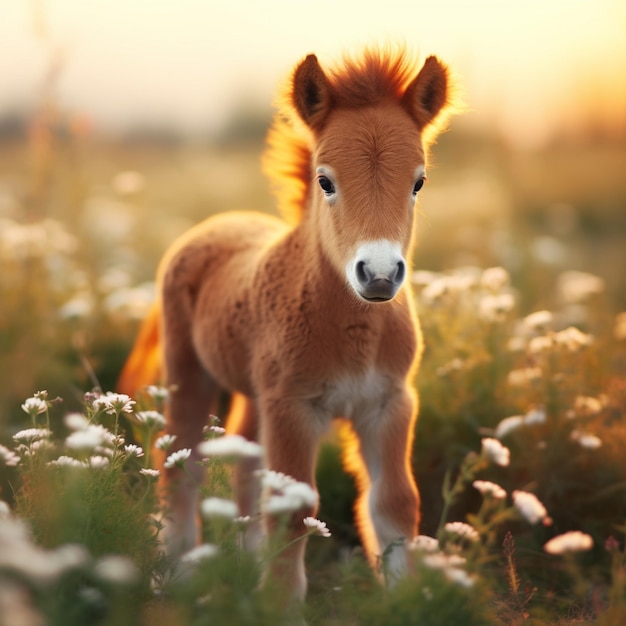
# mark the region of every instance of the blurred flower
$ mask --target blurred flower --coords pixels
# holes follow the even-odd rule
[[[430,553],[437,552],[439,551],[439,543],[437,539],[429,536],[423,535],[418,535],[411,541],[407,543],[407,548],[411,551],[418,551]]]
[[[626,340],[626,312],[621,312],[616,316],[614,324],[613,335],[615,339],[619,341]]]
[[[564,348],[573,352],[577,351],[581,348],[591,345],[592,341],[591,335],[583,333],[575,327],[571,326],[554,334],[554,340],[556,344]]]
[[[530,384],[541,379],[543,374],[543,373],[540,367],[530,367],[526,368],[521,368],[510,371],[507,377],[507,383],[513,387],[525,387]]]
[[[188,460],[191,455],[191,449],[185,448],[174,452],[167,457],[164,463],[164,468],[173,468],[174,466],[183,467],[184,463]]]
[[[205,432],[207,433],[211,433],[215,435],[223,435],[226,433],[226,429],[220,426],[218,426],[213,425],[207,427]]]
[[[58,314],[61,319],[78,319],[87,317],[92,314],[94,307],[94,303],[92,295],[86,291],[75,295],[61,306],[58,311]]]
[[[495,430],[495,434],[496,438],[501,439],[516,430],[524,424],[524,418],[520,415],[516,415],[505,418],[498,423]]]
[[[40,398],[36,397],[32,397],[25,400],[25,401],[21,406],[22,410],[33,418],[38,415],[44,413],[47,409],[47,405],[46,401]]]
[[[249,524],[251,520],[251,516],[249,515],[245,515],[247,516],[238,516],[234,518],[233,522],[237,524],[245,525]]]
[[[11,510],[9,506],[5,501],[1,500],[0,501],[0,521],[11,516]]]
[[[316,506],[318,502],[318,495],[314,488],[307,483],[300,482],[282,473],[264,469],[254,473],[261,478],[261,483],[266,493],[261,502],[261,507],[264,512],[272,514],[279,514],[297,510],[307,506]]]
[[[176,435],[165,434],[155,440],[155,446],[156,448],[166,452],[169,450],[177,438]]]
[[[91,456],[88,460],[89,466],[95,469],[103,469],[109,466],[110,462],[106,456],[97,455]]]
[[[490,322],[500,322],[504,320],[507,313],[513,309],[514,305],[514,299],[511,294],[506,293],[502,294],[492,295],[491,294],[483,296],[479,301],[478,310],[479,316],[484,320]]]
[[[169,390],[165,387],[153,385],[149,385],[146,387],[146,391],[149,396],[156,401],[160,401],[161,402],[167,400],[169,397]]]
[[[470,541],[475,542],[479,540],[479,534],[472,526],[463,522],[456,521],[456,522],[445,523],[444,530],[449,533]]]
[[[583,417],[593,417],[599,414],[603,409],[603,404],[600,399],[590,396],[576,396],[574,403],[574,410],[577,415]]]
[[[475,488],[483,495],[488,495],[496,499],[504,499],[506,496],[506,491],[499,485],[490,481],[482,480],[475,480],[473,483],[474,488]]]
[[[572,304],[583,302],[592,296],[603,292],[605,288],[605,281],[601,278],[595,275],[589,273],[577,271],[565,271],[557,278],[557,288],[565,302]]]
[[[465,588],[470,588],[474,586],[475,582],[475,577],[469,575],[464,569],[453,567],[448,568],[444,569],[444,574],[449,581],[460,585]]]
[[[104,444],[112,442],[111,433],[101,425],[90,424],[85,429],[72,432],[65,440],[65,446],[70,449],[77,450],[92,450]]]
[[[48,463],[49,466],[65,467],[78,467],[83,468],[87,466],[82,462],[75,458],[63,455],[56,459],[49,462]]]
[[[143,319],[154,302],[155,298],[155,284],[151,281],[134,287],[122,287],[115,290],[108,294],[103,302],[104,309],[111,313],[116,313],[122,315],[128,319],[139,320]]]
[[[522,321],[523,326],[527,329],[533,332],[538,332],[547,330],[547,328],[551,326],[554,318],[553,314],[547,310],[540,310],[526,316]]]
[[[553,347],[553,338],[550,336],[545,336],[541,335],[530,339],[527,346],[527,350],[529,354],[540,354],[549,350]]]
[[[115,584],[124,585],[132,584],[138,581],[139,577],[139,573],[135,565],[129,557],[122,555],[116,555],[112,554],[103,556],[97,561],[94,568],[94,572],[102,581]]]
[[[50,438],[52,434],[51,431],[45,428],[30,428],[28,429],[22,430],[14,434],[12,438],[15,442],[22,443],[27,443],[29,444],[38,441],[42,439],[46,439]]]
[[[19,464],[21,459],[17,454],[8,448],[1,444],[0,445],[0,463],[1,463],[8,467],[13,467]]]
[[[448,580],[467,588],[471,588],[475,582],[475,578],[470,576],[462,567],[465,563],[465,559],[457,555],[448,555],[441,553],[436,554],[428,554],[423,557],[422,562],[431,569],[440,570]]]
[[[212,517],[223,518],[233,520],[238,516],[239,512],[237,504],[231,500],[214,497],[210,497],[203,500],[200,506],[201,513],[204,518],[214,518]]]
[[[588,449],[596,449],[602,446],[602,440],[598,437],[594,435],[590,434],[583,433],[577,430],[573,430],[570,434],[570,439],[575,442],[576,442],[582,447]]]
[[[140,172],[133,170],[125,170],[117,173],[112,180],[111,185],[115,192],[121,195],[133,195],[142,191],[145,187],[145,177]]]
[[[147,411],[140,411],[135,414],[137,420],[141,423],[145,425],[150,428],[154,428],[160,430],[165,427],[166,423],[165,417],[160,413],[156,411],[151,410]]]
[[[480,279],[480,286],[496,294],[509,284],[510,278],[509,273],[503,267],[492,267],[484,270]]]
[[[315,518],[311,517],[307,517],[303,519],[304,525],[311,531],[313,531],[313,534],[319,535],[325,537],[330,537],[331,534],[325,523]]]
[[[494,438],[483,438],[481,442],[482,449],[481,454],[490,461],[501,466],[508,466],[510,461],[510,450],[501,444],[500,441]]]
[[[219,437],[200,443],[197,448],[201,455],[205,457],[219,456],[240,457],[259,457],[262,453],[262,448],[258,443],[249,441],[242,436],[235,434]]]
[[[593,546],[593,540],[591,536],[580,531],[569,531],[553,538],[544,545],[544,550],[550,554],[559,555],[568,552],[589,551]]]
[[[547,520],[547,511],[544,506],[535,495],[529,492],[517,490],[512,494],[515,507],[524,518],[532,524],[534,524],[541,520]]]
[[[438,376],[443,377],[447,376],[454,372],[462,370],[464,366],[464,361],[459,358],[454,358],[437,369],[436,372]]]
[[[160,471],[156,469],[144,468],[143,468],[139,470],[140,475],[141,474],[147,476],[151,478],[156,479],[160,476]]]
[[[182,563],[191,564],[195,564],[207,559],[213,558],[220,552],[217,545],[204,543],[195,547],[182,555],[180,559]]]
[[[85,416],[79,413],[69,413],[65,415],[65,416],[63,421],[68,428],[72,430],[83,430],[89,427],[90,423]]]

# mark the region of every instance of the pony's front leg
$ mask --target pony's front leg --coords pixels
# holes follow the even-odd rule
[[[315,515],[317,508],[317,494],[315,490],[315,461],[321,428],[313,413],[305,403],[284,397],[275,397],[261,400],[261,439],[265,452],[267,469],[282,473],[310,486],[313,498],[307,497],[307,489],[299,503],[293,502],[297,509],[284,513],[275,513],[271,505],[272,489],[267,489],[263,494],[264,525],[268,541],[269,559],[264,576],[264,584],[275,585],[278,592],[284,594],[286,601],[304,601],[307,585],[304,561],[306,543],[304,518]]]
[[[410,560],[406,545],[417,533],[420,503],[418,490],[411,470],[411,456],[417,407],[416,393],[411,389],[407,388],[398,391],[387,404],[382,413],[363,415],[353,421],[357,437],[353,450],[348,454],[347,465],[349,470],[356,474],[359,493],[356,509],[360,533],[369,559],[373,564],[382,566],[387,584],[392,584],[409,570]]]

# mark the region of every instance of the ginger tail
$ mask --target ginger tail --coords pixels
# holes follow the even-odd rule
[[[131,353],[127,359],[117,383],[117,391],[133,397],[144,386],[159,383],[162,375],[162,368],[161,347],[159,338],[160,332],[160,311],[159,304],[154,303],[142,323],[136,340]]]

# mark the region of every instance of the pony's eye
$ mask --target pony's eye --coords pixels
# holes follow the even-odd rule
[[[417,194],[422,188],[426,179],[424,178],[426,177],[422,177],[417,180],[415,184],[412,192],[413,196],[416,196]]]
[[[329,178],[321,174],[318,178],[318,182],[321,188],[326,195],[331,195],[335,193],[335,188],[333,184]]]

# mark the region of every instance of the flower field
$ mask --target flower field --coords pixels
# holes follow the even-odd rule
[[[421,535],[408,541],[416,573],[389,590],[377,583],[360,550],[352,520],[353,483],[340,467],[341,428],[323,444],[318,470],[319,518],[302,519],[308,534],[309,597],[303,612],[308,624],[556,625],[626,623],[626,419],[626,288],[623,280],[626,188],[619,165],[624,145],[598,141],[566,150],[557,145],[533,155],[510,153],[499,142],[450,133],[434,148],[435,166],[423,193],[413,285],[427,349],[416,381],[421,404],[413,462],[422,498]],[[164,514],[155,495],[160,463],[185,469],[191,450],[171,452],[174,441],[163,428],[169,390],[152,386],[133,399],[115,393],[115,381],[142,317],[154,296],[153,276],[161,254],[175,236],[210,213],[242,207],[274,211],[258,167],[258,144],[198,145],[106,142],[51,127],[0,147],[0,623],[35,625],[133,624],[160,625],[292,623],[271,587],[257,588],[262,565],[285,549],[279,540],[261,550],[258,560],[240,547],[242,532],[258,520],[241,517],[233,500],[230,475],[239,459],[263,454],[258,445],[224,434],[219,416],[208,425],[200,450],[207,471],[200,503],[204,542],[177,562],[168,561],[159,543]],[[308,486],[270,471],[257,477],[274,492],[259,508],[281,516],[318,497]]]

